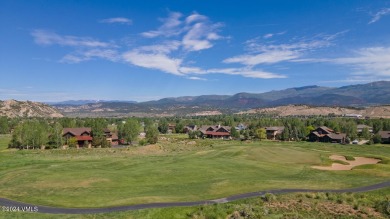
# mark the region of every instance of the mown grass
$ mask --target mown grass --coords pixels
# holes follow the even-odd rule
[[[2,152],[8,148],[8,143],[10,142],[11,138],[11,136],[9,135],[0,134],[0,152]]]
[[[384,160],[390,160],[390,147],[382,145],[370,146],[355,146],[298,142],[246,142],[230,141],[196,140],[196,145],[182,138],[170,140],[163,140],[156,146],[133,147],[126,149],[34,150],[7,150],[0,152],[0,193],[2,197],[35,204],[62,207],[101,207],[158,202],[191,201],[220,198],[235,194],[278,188],[318,188],[331,189],[355,187],[381,182],[390,179],[390,166],[387,162],[378,164],[373,168],[358,168],[351,171],[324,171],[312,169],[311,165],[326,165],[332,163],[328,157],[333,154],[353,156],[378,157]]]
[[[375,191],[360,193],[295,193],[280,195],[267,194],[263,197],[250,198],[229,203],[208,205],[203,205],[191,207],[177,207],[152,209],[96,214],[72,215],[54,214],[47,214],[37,213],[5,212],[0,212],[0,218],[40,218],[44,219],[51,218],[75,219],[92,218],[96,219],[105,218],[122,218],[131,219],[135,218],[154,219],[160,219],[173,218],[171,219],[192,218],[390,218],[390,188]]]

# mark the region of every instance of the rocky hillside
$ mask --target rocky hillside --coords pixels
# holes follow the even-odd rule
[[[42,103],[27,101],[23,101],[9,100],[1,101],[0,99],[0,116],[4,116],[13,118],[16,117],[63,117],[63,115],[56,109],[48,105]]]
[[[266,108],[253,109],[239,112],[238,114],[262,114],[282,116],[310,116],[327,115],[331,114],[337,116],[342,116],[346,114],[358,114],[364,117],[379,118],[390,118],[390,106],[376,106],[364,108],[357,108],[335,107],[323,107],[325,106],[316,107],[304,105],[288,105],[286,106],[282,106]]]

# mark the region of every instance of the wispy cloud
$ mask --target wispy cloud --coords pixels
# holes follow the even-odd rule
[[[108,47],[113,46],[112,44],[105,42],[104,42],[87,37],[66,36],[62,36],[53,32],[45,30],[35,30],[31,32],[35,42],[36,43],[40,45],[59,45],[63,46],[82,47]]]
[[[193,76],[192,77],[188,77],[188,79],[192,80],[196,80],[207,81],[207,79]]]
[[[250,78],[268,79],[277,78],[285,78],[288,76],[273,73],[260,70],[255,70],[251,68],[245,67],[243,68],[220,68],[210,69],[205,72],[210,73],[215,73],[233,75],[237,75]]]
[[[223,60],[224,63],[237,63],[242,64],[248,66],[254,66],[264,64],[272,64],[287,61],[293,62],[303,57],[307,54],[313,51],[333,45],[333,40],[337,38],[340,35],[345,33],[347,31],[343,31],[332,35],[326,35],[322,34],[314,37],[311,39],[302,39],[295,42],[289,43],[275,44],[273,40],[272,43],[263,42],[261,38],[257,38],[250,40],[246,41],[246,50],[249,51],[245,54],[232,57]]]
[[[164,23],[156,30],[144,32],[141,35],[148,38],[155,38],[160,36],[167,37],[174,37],[181,42],[183,49],[187,51],[197,51],[207,49],[212,47],[213,45],[212,41],[218,40],[223,38],[217,33],[219,28],[223,25],[220,23],[215,23],[211,22],[207,16],[202,15],[195,12],[185,18],[182,13],[176,12],[171,12],[168,17],[169,18],[160,19],[160,21]]]
[[[179,70],[182,60],[180,59],[176,59],[168,56],[168,55],[161,53],[143,53],[139,51],[134,50],[126,53],[123,56],[124,60],[136,66],[152,69],[155,69],[168,73],[181,76],[183,75]]]
[[[347,57],[332,59],[329,61],[338,64],[346,65],[350,66],[355,70],[354,75],[366,76],[370,77],[371,76],[383,78],[390,78],[390,47],[371,47],[367,48],[363,48],[355,51],[355,55],[351,57]]]
[[[60,61],[60,62],[67,63],[79,63],[85,61],[91,60],[97,58],[105,59],[111,61],[115,62],[120,60],[120,56],[116,50],[108,49],[90,49],[92,50],[80,51],[70,54],[65,55]]]
[[[390,8],[384,8],[382,9],[376,13],[372,15],[372,19],[370,20],[368,24],[371,24],[376,22],[380,20],[382,17],[390,14]]]
[[[223,60],[224,63],[240,63],[249,66],[253,66],[261,64],[271,64],[283,61],[291,60],[300,57],[300,55],[298,51],[288,50],[265,50],[264,52],[260,54],[250,55],[243,55],[237,56]]]
[[[263,38],[266,39],[272,38],[272,37],[285,34],[286,32],[285,30],[284,32],[274,33],[269,33],[264,35]]]
[[[116,17],[112,18],[109,18],[100,20],[101,23],[117,23],[121,24],[132,25],[133,21],[130,19],[123,17]]]
[[[179,19],[183,16],[181,13],[175,12],[171,12],[168,17],[169,18],[163,18],[159,20],[164,23],[163,24],[163,25],[158,28],[159,29],[145,32],[144,31],[141,35],[148,38],[154,38],[159,36],[163,36],[168,37],[178,35],[182,32],[180,26],[183,22]]]
[[[63,57],[59,62],[66,63],[79,63],[85,61],[97,59],[102,59],[117,62],[125,62],[138,67],[157,70],[192,80],[207,80],[198,76],[209,74],[218,74],[233,75],[254,78],[270,79],[271,78],[285,78],[285,75],[278,74],[261,70],[254,67],[259,64],[273,63],[293,59],[299,56],[297,49],[291,48],[291,45],[269,45],[262,48],[254,42],[248,46],[252,51],[251,53],[226,59],[222,63],[241,63],[245,65],[244,67],[223,68],[212,68],[193,66],[196,64],[190,60],[186,60],[190,53],[213,48],[215,41],[226,38],[218,34],[223,25],[222,23],[211,22],[209,18],[196,12],[186,16],[178,12],[170,12],[167,18],[161,19],[162,25],[155,30],[144,32],[140,35],[146,38],[153,38],[152,43],[141,45],[124,52],[123,48],[111,43],[101,41],[88,37],[63,36],[53,32],[42,30],[36,30],[31,33],[36,43],[40,45],[57,45],[73,47],[76,50],[68,54]],[[100,21],[106,23],[121,23],[128,22],[127,18],[108,18]],[[259,54],[253,54],[255,50]]]

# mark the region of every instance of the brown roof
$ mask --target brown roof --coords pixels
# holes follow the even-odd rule
[[[379,134],[383,140],[384,139],[390,138],[390,131],[379,131],[378,135]]]
[[[91,132],[91,128],[64,128],[63,130],[63,134],[70,133],[75,136],[79,136],[85,132],[87,132],[89,135]]]
[[[341,140],[346,138],[346,134],[342,133],[337,134],[335,133],[331,133],[326,135],[331,139],[337,140]]]
[[[231,128],[232,127],[226,126],[214,125],[212,126],[208,125],[204,125],[198,130],[205,134],[207,132],[211,132],[206,130],[210,128],[212,129],[212,131],[216,132],[218,130],[222,128],[229,132],[230,132]],[[220,133],[219,131],[218,133]]]
[[[274,126],[272,127],[265,127],[266,130],[273,131],[282,131],[286,128],[283,126]]]
[[[325,126],[322,126],[320,127],[319,128],[329,133],[333,133],[335,131]]]
[[[113,133],[111,137],[113,141],[114,140],[118,140],[118,138],[117,134]]]

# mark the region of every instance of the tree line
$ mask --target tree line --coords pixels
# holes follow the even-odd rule
[[[266,137],[264,127],[275,126],[285,126],[284,131],[280,137],[280,140],[306,140],[306,136],[317,127],[322,126],[326,126],[338,132],[345,133],[350,140],[360,138],[371,139],[374,143],[378,143],[378,135],[371,136],[370,132],[366,129],[359,135],[357,131],[357,125],[362,124],[373,127],[373,132],[377,133],[382,130],[390,130],[390,119],[361,119],[330,117],[314,117],[310,118],[288,117],[279,118],[256,115],[219,115],[215,116],[181,117],[153,118],[49,118],[12,118],[0,117],[0,134],[8,134],[12,133],[12,139],[9,147],[16,147],[35,148],[44,146],[52,148],[57,148],[66,143],[62,136],[62,128],[91,127],[93,136],[92,146],[97,146],[108,147],[104,134],[104,130],[108,128],[127,143],[132,144],[138,140],[139,133],[145,133],[145,139],[140,140],[139,144],[152,144],[158,142],[158,135],[168,133],[170,124],[174,124],[172,133],[184,133],[184,128],[189,125],[196,125],[200,127],[203,125],[220,125],[232,127],[231,134],[233,138],[237,138],[252,139],[250,138],[263,139]],[[245,124],[247,129],[239,131],[233,128],[239,124]],[[188,138],[195,138],[199,136],[199,132],[190,132]]]

